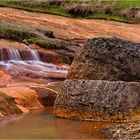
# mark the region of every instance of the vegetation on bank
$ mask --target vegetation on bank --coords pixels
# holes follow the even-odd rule
[[[14,24],[9,23],[5,22],[0,22],[0,38],[10,39],[26,43],[31,43],[36,44],[42,47],[49,49],[56,49],[63,48],[64,50],[64,46],[68,43],[67,42],[57,39],[54,38],[53,33],[52,31],[39,28],[32,27]]]
[[[0,6],[12,7],[15,8],[22,9],[30,11],[41,12],[50,14],[54,14],[68,17],[72,17],[83,18],[81,17],[88,18],[94,18],[114,20],[118,21],[127,22],[135,22],[135,19],[133,13],[135,14],[138,7],[139,9],[140,7],[140,1],[138,0],[120,0],[116,1],[110,0],[104,1],[106,0],[91,0],[87,1],[79,0],[70,1],[64,0],[46,0],[48,1],[40,0],[3,0],[5,1],[0,1]],[[128,9],[132,9],[132,12],[131,10],[129,11]],[[127,13],[128,11],[128,15]]]

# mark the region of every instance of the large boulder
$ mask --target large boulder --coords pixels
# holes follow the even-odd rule
[[[68,74],[68,79],[83,79],[94,80],[98,80],[123,81],[140,81],[140,45],[138,42],[137,44],[129,41],[125,41],[121,39],[117,38],[104,38],[101,37],[97,38],[90,39],[85,43],[84,47],[79,54],[74,60]]]
[[[58,95],[55,102],[55,106],[54,109],[56,116],[60,117],[69,118],[99,120],[112,120],[116,121],[125,120],[139,120],[140,118],[140,83],[138,82],[129,82],[117,81],[111,82],[113,81],[93,80],[65,80],[61,86],[61,90]]]

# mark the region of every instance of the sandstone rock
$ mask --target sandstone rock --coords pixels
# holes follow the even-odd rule
[[[57,95],[55,91],[48,88],[36,87],[35,87],[31,89],[35,90],[38,96],[38,99],[40,102],[44,107],[53,106],[56,98],[56,94]]]
[[[16,103],[17,104],[22,106],[29,110],[32,109],[42,108],[43,107],[41,103],[39,101],[35,91],[27,87],[22,86],[20,87],[12,87],[0,88],[1,93],[2,92],[6,94],[5,95],[12,97],[15,101]]]
[[[15,102],[20,109],[24,112],[28,110],[30,110],[42,108],[46,107],[51,106],[55,103],[54,102],[56,96],[56,92],[50,89],[44,87],[44,88],[40,86],[38,88],[37,86],[35,87],[16,86],[12,87],[10,87],[0,88],[0,92],[2,92],[6,95],[4,96],[8,96],[15,100]]]
[[[0,92],[0,118],[4,116],[14,114],[18,114],[22,112],[16,105],[16,103],[13,98],[9,96],[4,94],[5,93]]]
[[[60,117],[71,118],[85,119],[100,120],[112,120],[116,121],[121,120],[136,120],[140,119],[140,83],[136,82],[127,82],[119,81],[115,82],[98,80],[65,80],[61,87],[61,90],[58,95],[55,102],[55,108],[54,108],[56,116]]]
[[[0,70],[0,87],[4,86],[9,83],[14,81],[11,76],[4,72],[5,71]]]
[[[74,60],[71,67],[69,71],[68,78],[71,79],[81,79],[98,80],[102,80],[119,81],[117,80],[124,81],[140,81],[140,45],[138,42],[137,44],[129,41],[125,41],[121,39],[117,38],[102,38],[101,37],[97,38],[89,39],[80,53]]]

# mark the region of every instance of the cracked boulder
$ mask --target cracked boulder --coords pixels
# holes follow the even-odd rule
[[[139,43],[135,43],[117,38],[104,38],[101,37],[97,38],[90,39],[85,43],[84,47],[79,54],[74,60],[68,74],[68,79],[79,79],[96,80],[100,80],[119,81],[128,81],[128,82],[132,81],[139,82],[140,80],[140,45]]]
[[[94,120],[103,121],[101,120],[110,121],[135,120],[140,120],[140,83],[138,82],[111,81],[99,80],[65,80],[61,86],[61,90],[60,90],[55,102],[54,113],[55,111],[56,116],[60,117],[69,118],[83,119],[87,120],[91,120],[96,121]]]

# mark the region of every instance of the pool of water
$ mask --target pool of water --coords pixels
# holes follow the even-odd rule
[[[0,121],[0,139],[104,139],[106,138],[99,129],[103,127],[104,126],[109,125],[108,123],[94,122],[79,121],[73,120],[62,119],[54,117],[53,112],[52,114],[52,109],[49,108],[49,109],[37,111],[34,111],[30,113],[26,114],[9,116],[4,119]]]

